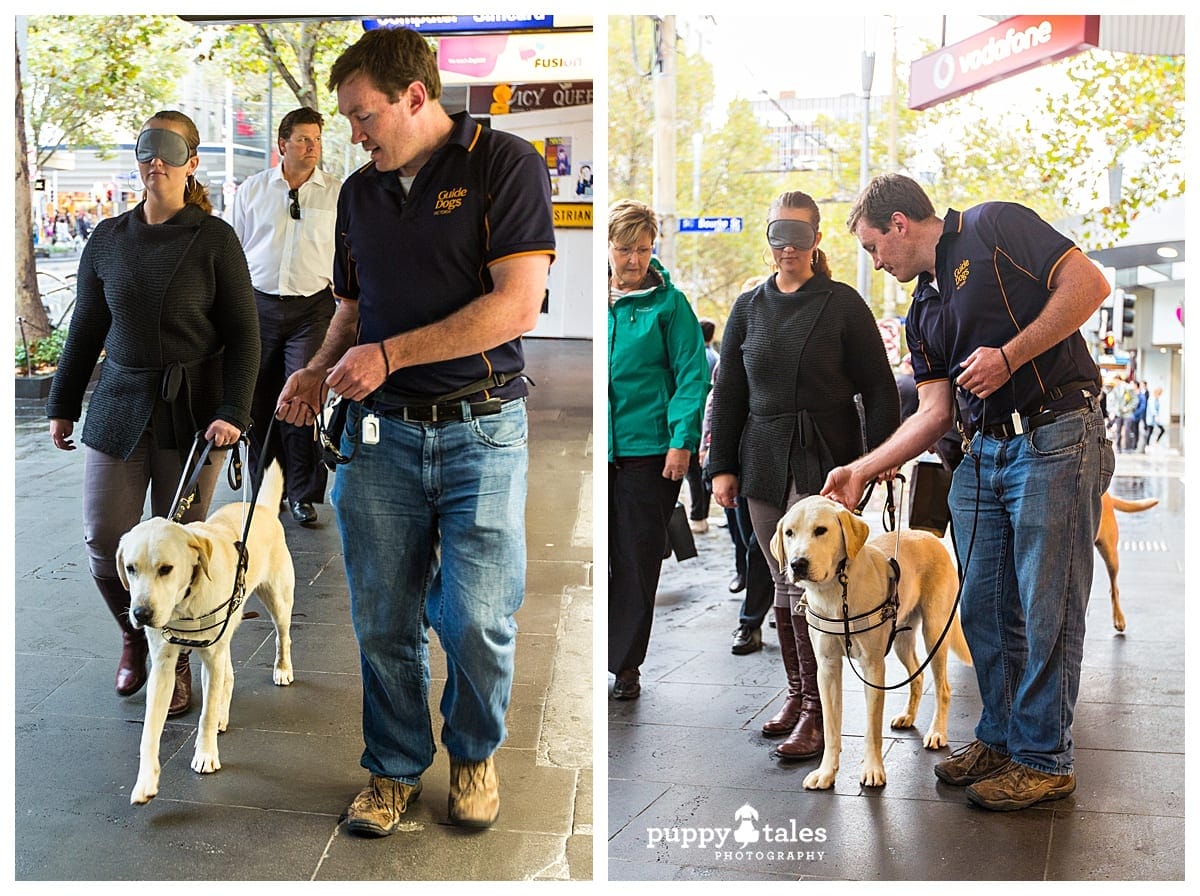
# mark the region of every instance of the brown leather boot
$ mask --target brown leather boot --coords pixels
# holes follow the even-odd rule
[[[148,673],[147,667],[148,647],[144,631],[133,626],[129,618],[130,595],[118,579],[94,577],[94,581],[106,604],[119,625],[122,635],[122,648],[115,679],[115,688],[118,695],[125,697],[136,693],[146,684]]]
[[[800,715],[803,692],[795,639],[792,628],[792,617],[790,607],[774,607],[777,634],[788,683],[788,692],[780,711],[762,725],[762,734],[767,737],[777,737],[789,734],[795,727]]]
[[[190,709],[191,700],[192,680],[190,666],[190,651],[181,651],[176,663],[175,674],[175,682],[171,700],[168,711],[168,718],[185,713]]]
[[[791,620],[795,639],[802,688],[801,709],[796,725],[788,738],[777,746],[772,755],[785,760],[799,760],[812,758],[821,754],[824,748],[823,719],[817,681],[817,665],[805,617],[793,616]]]

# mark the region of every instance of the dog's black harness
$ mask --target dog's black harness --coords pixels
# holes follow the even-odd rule
[[[838,565],[837,577],[842,589],[842,615],[840,619],[825,617],[817,613],[802,600],[809,627],[823,633],[843,636],[847,658],[852,647],[852,636],[870,631],[890,623],[892,627],[884,654],[890,652],[898,632],[907,630],[911,627],[898,627],[899,596],[898,589],[900,570],[897,560],[892,556],[889,560],[890,571],[887,594],[883,602],[868,612],[850,616],[848,604],[848,577],[846,571],[847,562],[844,558]]]
[[[246,575],[249,559],[246,543],[264,473],[261,462],[258,477],[254,477],[241,541],[234,542],[238,555],[234,585],[230,597],[211,611],[197,616],[172,618],[161,630],[162,637],[168,642],[186,648],[206,648],[216,643],[224,636],[233,615],[246,599]],[[181,479],[181,485],[176,495],[172,520],[178,522],[196,500],[200,473],[215,443],[204,439],[203,433],[198,431]],[[241,457],[237,446],[244,440],[249,451],[249,438],[244,433],[233,446],[228,474],[230,486],[236,491],[243,487]],[[218,616],[224,610],[224,618],[195,628],[182,629],[171,623],[194,623]],[[187,638],[182,635],[197,635],[219,628],[216,634],[205,640]],[[263,443],[267,444],[275,421],[272,416]],[[189,478],[188,471],[195,457],[195,466]],[[204,445],[197,458],[197,451],[202,441]],[[190,584],[184,598],[192,588]]]

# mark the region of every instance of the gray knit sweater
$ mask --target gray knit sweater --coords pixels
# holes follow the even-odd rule
[[[146,224],[141,206],[96,225],[82,254],[77,282],[77,304],[47,404],[47,417],[79,420],[86,388],[102,348],[107,354],[90,403],[81,441],[97,450],[127,460],[146,428],[152,429],[157,446],[187,450],[195,433],[220,418],[245,430],[250,424],[250,402],[257,374],[260,351],[258,316],[245,258],[234,231],[226,222],[190,204],[162,225]],[[172,402],[163,396],[166,379],[180,385]]]
[[[723,334],[718,378],[713,398],[710,446],[707,467],[709,474],[732,473],[739,477],[739,494],[785,508],[790,481],[801,495],[819,492],[830,469],[855,459],[887,438],[899,424],[898,392],[877,325],[869,307],[852,287],[816,274],[797,293],[780,293],[774,276],[736,300]],[[864,426],[855,402],[855,394],[863,396],[866,447],[863,443]]]

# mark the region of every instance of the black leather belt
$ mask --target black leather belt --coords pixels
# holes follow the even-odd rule
[[[994,439],[1005,439],[1026,433],[1053,422],[1063,415],[1090,405],[1095,399],[1094,393],[1080,391],[1074,401],[1059,401],[1059,406],[1025,417],[1019,417],[1019,427],[1016,421],[1006,421],[983,427],[978,431]]]
[[[413,405],[385,408],[368,408],[381,416],[398,418],[408,422],[434,423],[449,422],[460,422],[465,419],[497,414],[501,412],[506,402],[498,397],[474,402],[457,401],[430,405]]]

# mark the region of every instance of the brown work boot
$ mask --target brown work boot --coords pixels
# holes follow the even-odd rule
[[[489,758],[480,762],[472,762],[450,759],[450,785],[448,805],[449,820],[455,824],[468,827],[485,828],[491,826],[498,816],[499,806],[499,783],[493,759]]]
[[[346,813],[345,822],[348,831],[357,835],[371,837],[381,837],[389,835],[397,829],[409,804],[417,799],[421,791],[421,782],[411,785],[392,779],[372,774],[366,787],[355,797]]]
[[[993,749],[978,739],[955,751],[946,759],[934,765],[935,776],[946,783],[956,786],[964,786],[973,784],[997,772],[1010,761],[1009,756]]]
[[[1061,799],[1071,794],[1077,788],[1074,772],[1063,774],[1046,773],[1010,760],[1000,771],[967,787],[966,792],[969,801],[984,808],[996,811],[1009,811],[1022,809],[1040,802]]]

